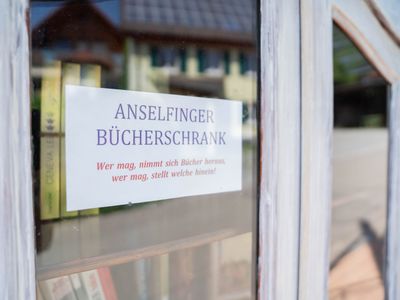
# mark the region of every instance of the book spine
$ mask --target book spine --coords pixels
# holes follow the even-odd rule
[[[60,133],[60,129],[61,123],[60,118],[61,96],[61,62],[57,61],[44,69],[43,74],[41,94],[41,133]]]
[[[84,286],[89,300],[107,300],[103,291],[100,279],[97,270],[89,270],[91,271],[87,271],[80,273],[80,276],[82,280]]]
[[[110,270],[108,267],[102,267],[104,268],[100,268],[97,270],[105,296],[106,300],[118,300],[117,294],[114,285]]]
[[[78,274],[73,274],[69,275],[75,294],[78,300],[89,300],[88,296],[80,278]]]
[[[169,293],[170,295],[169,286],[169,254],[165,254],[160,257],[160,280],[161,296],[161,300],[165,300],[169,299]]]
[[[41,146],[40,153],[40,204],[40,214],[41,220],[48,220],[60,218],[60,146],[59,137],[55,136],[45,136],[40,139]]]
[[[67,64],[63,64],[62,73],[62,86],[61,109],[60,117],[61,121],[61,133],[64,134],[65,132],[65,86],[69,84],[78,85],[80,84],[80,64],[65,63]],[[78,216],[78,211],[72,211],[68,212],[66,209],[66,187],[65,154],[65,140],[63,137],[60,143],[61,152],[60,167],[60,187],[61,217],[74,217]]]
[[[46,300],[78,300],[75,295],[73,287],[71,282],[68,276],[61,276],[63,277],[54,278],[39,282],[39,286],[42,293],[43,298]]]
[[[41,147],[40,154],[40,216],[41,220],[49,220],[59,218],[60,214],[60,173],[60,148],[59,140],[60,128],[61,82],[61,63],[57,61],[45,68],[42,81],[41,98],[41,138],[40,143]]]
[[[87,64],[82,66],[81,79],[81,85],[85,86],[96,87],[101,87],[101,66],[97,65],[91,65]],[[79,214],[82,216],[99,215],[99,211],[98,207],[93,209],[88,209],[80,211]]]

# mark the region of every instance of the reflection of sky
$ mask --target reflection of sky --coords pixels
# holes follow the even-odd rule
[[[58,0],[48,1],[43,1],[31,0],[31,27],[33,28],[36,26],[61,6],[61,5],[67,1]],[[90,2],[95,3],[95,6],[115,24],[120,24],[120,17],[119,0],[93,0]]]

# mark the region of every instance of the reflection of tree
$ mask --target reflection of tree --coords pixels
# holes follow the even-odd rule
[[[345,84],[347,85],[356,83],[366,77],[371,75],[374,71],[363,56],[357,49],[349,38],[341,31],[336,27],[334,27],[334,73],[334,82],[341,85]]]
[[[335,89],[334,122],[335,126],[344,127],[382,127],[386,125],[386,101],[382,101],[386,96],[386,84],[384,80],[372,66],[366,60],[347,36],[336,27],[334,27],[333,37],[334,41],[334,77]]]
[[[385,241],[385,236],[379,237],[376,232],[367,220],[360,220],[360,226],[362,230],[363,235],[367,240],[374,256],[375,263],[381,275],[380,277],[383,285],[384,283],[384,276],[385,246],[386,248]]]
[[[384,293],[384,288],[385,236],[379,237],[375,230],[368,221],[362,219],[359,223],[362,232],[360,236],[345,249],[339,257],[332,262],[331,268],[332,272],[336,273],[332,282],[333,286],[330,290],[330,299],[334,300],[359,299],[380,299]]]
[[[385,237],[379,237],[376,232],[367,220],[362,219],[359,224],[360,224],[362,235],[358,237],[343,250],[332,262],[330,268],[331,270],[335,268],[342,259],[347,255],[353,251],[358,247],[365,241],[368,243],[373,253],[375,262],[377,267],[381,273],[381,277],[383,278],[384,257],[385,243]]]

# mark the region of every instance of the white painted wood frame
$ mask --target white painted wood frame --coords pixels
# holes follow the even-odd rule
[[[333,7],[333,18],[336,23],[351,39],[370,62],[381,74],[385,78],[389,85],[388,111],[389,119],[389,149],[388,172],[387,229],[387,243],[385,267],[385,299],[393,300],[400,299],[400,182],[400,68],[399,20],[392,16],[400,13],[400,2],[396,3],[390,0],[379,1],[371,0],[346,0],[335,0]],[[395,10],[388,15],[388,6]]]
[[[261,71],[260,75],[261,91],[260,127],[261,131],[260,141],[261,167],[259,222],[259,299],[277,299],[292,300],[297,299],[298,287],[298,257],[300,210],[300,121],[301,94],[300,41],[300,2],[296,0],[261,0],[261,34],[260,41]]]
[[[301,76],[302,87],[301,124],[301,216],[300,235],[299,292],[298,299],[304,300],[317,299],[326,299],[328,282],[330,229],[331,223],[332,165],[331,167],[333,124],[333,56],[332,33],[331,0],[301,0],[301,65],[302,69]]]
[[[391,85],[390,110],[390,134],[387,273],[386,279],[387,299],[400,299],[400,181],[400,89],[399,78],[400,50],[397,38],[398,20],[386,14],[389,0],[378,3],[372,0],[322,0],[300,0],[300,17],[292,14],[297,4],[290,1],[283,3],[265,0],[261,4],[261,128],[262,132],[261,147],[260,224],[259,293],[260,299],[328,299],[328,292],[330,227],[331,223],[332,149],[333,115],[332,18],[344,30]],[[301,54],[297,60],[285,60],[298,51],[293,45],[298,37],[294,32],[283,31],[297,23],[301,19]],[[301,115],[299,120],[295,110],[298,109],[297,82],[293,75],[301,64]],[[295,233],[300,234],[298,272],[291,266],[296,260],[296,254],[287,247],[296,245]],[[280,188],[294,189],[300,193],[302,202],[293,194],[281,192]],[[294,82],[292,93],[281,89],[285,82]],[[300,171],[301,177],[299,190],[297,181],[289,175]],[[299,228],[295,225],[299,219],[294,214],[294,209],[299,209],[300,218]],[[286,155],[287,148],[298,152],[298,157],[291,151],[292,156]],[[288,221],[292,227],[282,235]],[[301,134],[298,139],[286,132]],[[400,11],[400,3],[390,3],[395,6]],[[287,280],[282,280],[284,272]],[[292,292],[297,288],[297,296]],[[286,122],[289,116],[292,122]]]
[[[28,22],[27,17],[29,13],[27,0],[1,0],[0,5],[0,156],[0,299],[35,299],[34,234],[31,163],[30,107],[29,41]]]
[[[332,155],[333,103],[332,87],[333,83],[332,72],[332,18],[353,41],[360,50],[390,84],[389,113],[390,117],[389,134],[388,225],[387,231],[388,241],[386,263],[386,299],[400,299],[400,237],[399,233],[400,219],[400,87],[400,49],[396,36],[398,36],[397,26],[389,20],[394,20],[383,13],[388,1],[379,2],[370,0],[336,0],[332,1],[301,0],[301,5],[302,95],[302,125],[301,204],[300,255],[299,274],[299,300],[328,299],[327,287],[329,271],[329,243],[331,204],[331,180],[332,172],[331,159]],[[400,3],[396,3],[398,10],[400,12]]]
[[[330,0],[261,0],[261,156],[259,260],[259,298],[271,300],[312,299],[327,299],[327,287],[331,185],[332,101],[332,8],[334,21],[344,30],[382,74],[391,85],[390,112],[390,153],[388,235],[387,299],[400,299],[400,166],[400,50],[395,38],[398,34],[398,19],[387,16],[387,6],[380,6],[379,1],[357,0],[335,0],[332,7]],[[28,0],[5,0],[0,2],[0,42],[2,46],[0,54],[0,288],[0,299],[35,299],[35,280],[33,232],[34,228],[32,203],[29,84],[29,39],[27,23]]]

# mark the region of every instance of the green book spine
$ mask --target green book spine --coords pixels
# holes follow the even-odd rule
[[[76,85],[80,84],[80,64],[65,63],[67,64],[63,64],[62,73],[62,86],[61,109],[61,131],[64,135],[65,131],[65,86],[69,84]],[[63,137],[60,141],[61,154],[60,165],[60,187],[61,209],[61,217],[74,217],[78,216],[78,211],[70,211],[70,212],[66,210],[66,176],[65,169],[66,171],[65,158],[65,138]]]
[[[81,85],[86,86],[96,87],[100,87],[101,85],[101,66],[97,65],[84,65],[82,66],[81,77]],[[82,210],[79,212],[81,216],[99,215],[99,209],[97,208],[93,208],[95,209],[90,209]]]

